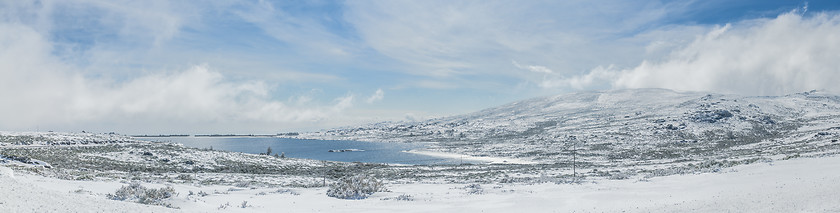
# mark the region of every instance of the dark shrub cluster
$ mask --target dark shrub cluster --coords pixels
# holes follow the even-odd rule
[[[113,194],[108,194],[107,197],[113,200],[130,201],[144,204],[153,205],[158,205],[170,207],[171,206],[163,201],[175,195],[175,190],[171,187],[165,187],[158,189],[150,189],[143,186],[138,183],[133,183],[127,186],[124,186],[119,189]]]
[[[338,181],[330,185],[330,189],[326,193],[328,196],[343,199],[354,199],[352,200],[364,199],[376,192],[385,191],[384,184],[380,181],[373,177],[361,175],[357,175],[339,179]]]

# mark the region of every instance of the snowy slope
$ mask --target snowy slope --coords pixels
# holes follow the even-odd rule
[[[659,177],[641,182],[637,180],[607,180],[594,183],[572,184],[520,184],[502,183],[482,184],[477,187],[461,184],[389,184],[390,192],[377,193],[365,200],[342,200],[324,196],[325,188],[242,188],[217,185],[170,184],[178,194],[169,201],[176,209],[109,200],[104,197],[124,184],[118,182],[96,181],[70,181],[23,174],[15,174],[0,165],[0,200],[0,212],[289,212],[835,212],[840,211],[840,203],[835,201],[840,194],[840,170],[835,169],[840,162],[840,157],[804,158],[765,164],[742,165],[731,168],[729,172]],[[161,187],[161,184],[144,184],[151,187]],[[189,192],[208,192],[206,196]],[[246,209],[239,206],[247,201]]]
[[[837,142],[840,132],[840,97],[816,91],[780,96],[760,97],[699,93],[688,93],[659,89],[633,89],[602,92],[585,92],[526,100],[469,114],[435,119],[419,122],[397,122],[373,124],[364,126],[301,134],[302,138],[337,139],[388,142],[436,142],[436,150],[478,156],[512,157],[546,163],[570,162],[574,148],[583,160],[592,164],[617,166],[706,161],[724,159],[753,162],[760,160],[836,153],[840,146]]]
[[[52,190],[41,183],[34,183],[29,180],[33,178],[29,176],[16,176],[12,170],[4,166],[0,166],[0,198],[0,212],[175,212],[175,210],[159,206],[153,206],[134,203],[117,201],[105,199],[100,196],[94,196],[66,191],[60,191]],[[50,181],[60,181],[51,178]]]

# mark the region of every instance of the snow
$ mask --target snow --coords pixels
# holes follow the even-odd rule
[[[645,180],[600,180],[575,184],[481,184],[479,193],[472,192],[463,184],[397,184],[385,185],[391,192],[379,192],[365,200],[343,200],[325,196],[326,188],[240,188],[227,186],[174,184],[178,195],[170,201],[177,209],[108,200],[104,197],[127,183],[100,181],[68,181],[27,174],[15,174],[5,167],[0,168],[0,211],[5,212],[185,212],[431,212],[833,212],[840,211],[840,183],[839,156],[818,158],[804,158],[731,167],[728,172],[658,177]],[[210,193],[206,196],[188,195],[189,191]],[[407,195],[414,200],[396,200],[399,195]],[[148,187],[158,188],[165,185],[144,183]],[[246,208],[241,208],[242,201],[247,201]]]
[[[3,177],[14,178],[14,173],[12,169],[5,167],[0,167],[0,177]]]
[[[0,212],[305,212],[811,212],[840,212],[840,169],[840,97],[814,92],[775,97],[750,97],[645,89],[579,93],[527,100],[470,114],[417,122],[393,122],[313,133],[299,133],[300,138],[336,139],[420,143],[433,143],[427,149],[407,151],[413,153],[488,162],[484,164],[448,165],[386,165],[319,161],[190,148],[175,144],[139,141],[118,134],[0,132],[0,195]],[[325,184],[348,175],[368,175],[384,181],[387,192],[378,192],[363,200],[345,200],[327,197]],[[172,187],[177,194],[164,202],[177,209],[107,199],[106,195],[134,182],[148,188]],[[572,164],[578,170],[573,177]]]
[[[297,138],[386,142],[428,143],[427,151],[459,154],[465,156],[517,159],[527,162],[550,164],[572,162],[576,152],[577,159],[601,170],[620,170],[631,174],[650,165],[674,166],[680,164],[698,164],[710,161],[757,159],[764,160],[800,155],[814,156],[840,154],[840,96],[817,92],[798,93],[785,96],[750,96],[673,91],[662,89],[627,89],[623,90],[583,92],[525,100],[473,113],[413,122],[391,122],[297,134]]]
[[[497,157],[477,156],[466,155],[454,153],[441,152],[428,150],[424,149],[415,149],[411,150],[407,150],[402,152],[438,157],[443,158],[454,159],[458,159],[475,162],[483,162],[491,164],[536,164],[536,162],[526,160],[522,159],[510,158]]]
[[[176,212],[176,210],[158,206],[151,206],[134,203],[116,201],[105,199],[104,196],[95,196],[64,190],[67,187],[52,187],[57,184],[67,186],[72,184],[55,179],[44,179],[26,175],[15,176],[8,167],[0,167],[0,192],[0,212]]]
[[[90,133],[48,132],[20,132],[0,131],[0,147],[5,146],[34,146],[61,145],[84,145],[126,143],[137,142],[138,140],[126,136],[113,133],[102,134]]]

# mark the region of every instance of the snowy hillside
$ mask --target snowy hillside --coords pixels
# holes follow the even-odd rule
[[[313,133],[300,133],[299,138],[342,139],[388,142],[435,142],[426,150],[409,150],[415,153],[488,158],[501,163],[444,165],[397,165],[333,162],[185,147],[175,143],[142,141],[114,134],[32,132],[28,133],[0,132],[0,191],[15,191],[0,196],[0,212],[32,212],[55,211],[107,211],[118,209],[141,212],[178,211],[194,212],[231,211],[253,212],[286,209],[294,212],[401,211],[480,211],[507,212],[524,209],[542,213],[549,210],[607,212],[757,211],[761,212],[836,211],[839,207],[829,199],[837,196],[838,171],[832,169],[840,159],[840,97],[819,92],[810,92],[777,97],[753,97],[645,89],[579,93],[527,100],[469,114],[419,122],[385,123]],[[347,200],[330,197],[329,192],[348,177],[366,177],[386,187],[364,200]],[[132,198],[128,192],[140,190],[145,197]],[[158,206],[141,206],[137,203],[153,204]]]
[[[6,132],[0,131],[0,146],[29,145],[77,145],[100,144],[109,144],[118,143],[137,142],[138,140],[125,136],[112,133],[106,134],[82,133],[69,133],[47,132]]]
[[[303,134],[299,137],[326,139],[342,139],[387,142],[437,142],[434,150],[478,156],[512,157],[546,163],[564,163],[570,161],[575,148],[585,164],[618,166],[690,162],[721,164],[734,162],[741,163],[839,152],[840,127],[840,96],[814,91],[775,97],[760,97],[699,93],[684,93],[661,89],[635,89],[604,92],[586,92],[525,100],[473,113],[418,122],[382,123],[350,128]]]

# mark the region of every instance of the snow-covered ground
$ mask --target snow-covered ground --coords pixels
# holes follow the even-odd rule
[[[239,188],[230,186],[178,184],[171,185],[178,193],[170,202],[176,209],[109,200],[104,195],[115,191],[126,183],[103,181],[70,181],[25,174],[15,174],[8,168],[0,167],[0,212],[168,212],[172,211],[195,212],[444,212],[836,212],[840,211],[840,169],[840,156],[816,158],[802,158],[770,163],[759,163],[733,167],[722,173],[712,173],[658,177],[645,180],[601,180],[576,184],[504,184],[500,183],[475,185],[455,184],[391,184],[386,186],[391,192],[379,192],[365,200],[344,200],[325,196],[326,188]],[[164,186],[159,184],[143,184],[149,187],[156,188]],[[202,197],[199,192],[208,193]]]
[[[122,212],[126,211],[141,212],[171,212],[175,210],[160,206],[154,206],[110,200],[101,195],[97,196],[93,195],[86,189],[80,188],[69,190],[68,187],[76,187],[82,184],[96,190],[107,190],[116,189],[114,183],[73,181],[65,181],[37,176],[16,174],[9,168],[0,165],[0,202],[0,212]]]
[[[815,91],[779,96],[750,96],[674,91],[662,89],[627,89],[623,90],[583,92],[524,100],[467,114],[413,122],[389,122],[298,134],[298,138],[395,142],[432,142],[427,149],[473,156],[514,158],[547,164],[571,161],[574,148],[584,161],[613,169],[623,169],[640,165],[671,164],[681,162],[699,163],[710,160],[739,160],[780,155],[838,153],[840,143],[840,96],[819,91]]]
[[[522,159],[511,158],[495,157],[489,157],[485,156],[483,157],[467,155],[434,151],[423,149],[416,149],[412,150],[407,150],[403,152],[409,153],[432,156],[451,159],[459,159],[469,161],[490,163],[491,164],[535,164],[535,162]]]
[[[276,212],[587,212],[840,212],[840,119],[840,96],[815,91],[776,97],[749,97],[645,89],[580,93],[527,100],[466,115],[407,123],[386,123],[320,132],[293,134],[303,138],[336,139],[400,142],[430,142],[437,145],[429,150],[412,150],[417,154],[440,155],[490,163],[449,165],[392,165],[317,161],[183,147],[177,144],[141,141],[115,134],[63,133],[0,133],[0,212],[111,212],[115,211],[157,212],[176,211],[199,212]],[[343,200],[327,196],[327,185],[352,176],[363,176],[382,180],[390,191],[376,193],[364,200]],[[150,189],[174,188],[176,195],[161,202],[176,209],[110,200],[107,195],[133,182]]]

